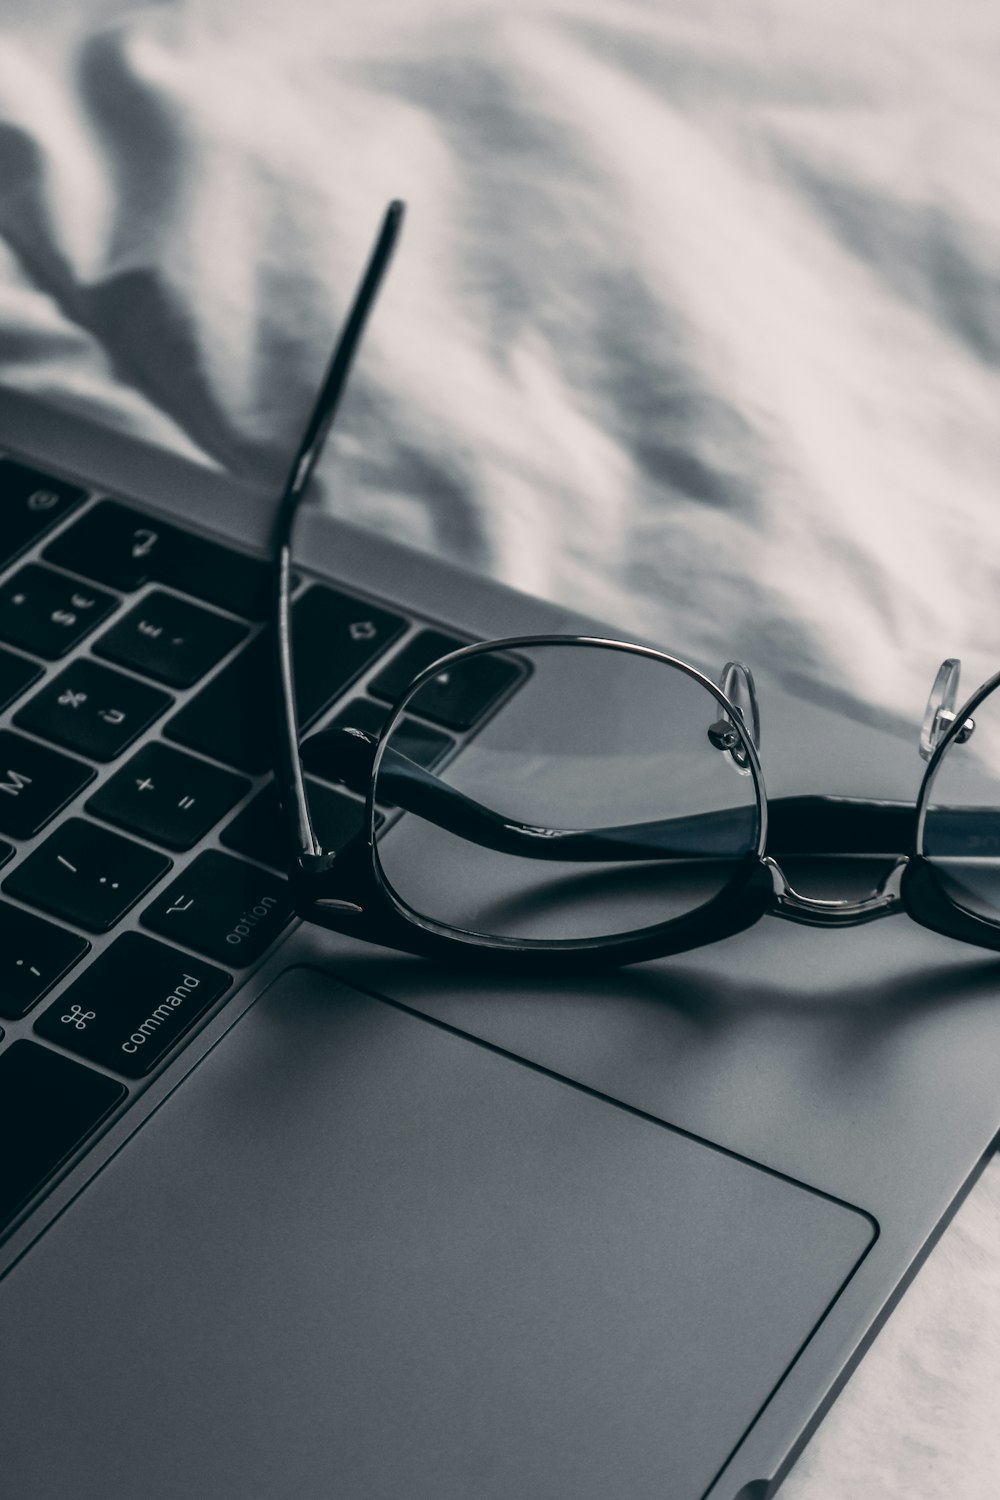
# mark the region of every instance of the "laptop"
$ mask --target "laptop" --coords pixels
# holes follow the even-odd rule
[[[0,1493],[6,1500],[282,1497],[365,1500],[763,1500],[774,1492],[990,1154],[1000,1116],[1000,1011],[996,960],[898,919],[840,933],[765,920],[738,936],[674,958],[572,979],[507,978],[410,957],[295,923],[284,889],[281,836],[259,723],[270,693],[258,670],[274,485],[239,486],[220,472],[7,392],[0,413],[0,1117],[4,1124],[0,1258]],[[380,723],[402,668],[473,639],[592,629],[595,623],[340,523],[323,503],[326,468],[298,525],[296,609],[317,631],[308,642],[310,720]],[[920,769],[914,745],[788,696],[759,668],[768,791],[913,799]],[[349,838],[360,806],[344,788],[317,780],[313,789],[327,838]],[[422,728],[454,751],[458,733],[440,722]]]

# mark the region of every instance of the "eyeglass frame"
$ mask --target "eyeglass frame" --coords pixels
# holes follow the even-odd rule
[[[943,662],[933,685],[921,734],[921,753],[928,762],[915,804],[829,796],[767,799],[759,754],[760,720],[752,674],[742,663],[727,662],[718,684],[690,663],[646,645],[589,635],[531,635],[474,643],[447,654],[420,673],[400,696],[378,738],[350,728],[333,731],[347,785],[367,779],[363,831],[340,851],[324,851],[313,825],[301,755],[291,641],[292,542],[294,522],[333,423],[360,340],[399,235],[405,206],[397,199],[389,205],[315,401],[278,504],[273,540],[273,662],[278,710],[275,776],[288,834],[290,892],[296,913],[304,920],[360,941],[449,962],[487,962],[490,968],[564,974],[600,963],[616,967],[692,950],[743,931],[767,914],[814,926],[854,926],[903,911],[922,926],[965,942],[1000,951],[1000,926],[959,905],[944,890],[923,848],[929,793],[948,748],[972,734],[976,709],[1000,683],[1000,671],[983,683],[956,714],[958,662]],[[715,698],[730,736],[723,748],[753,779],[757,818],[756,845],[721,891],[693,911],[635,931],[586,939],[528,939],[468,932],[433,920],[404,903],[384,875],[377,849],[376,781],[405,705],[432,679],[477,654],[561,645],[630,652],[686,674]],[[787,853],[888,855],[906,840],[874,892],[861,900],[813,898],[796,892],[768,848],[769,816],[776,813],[814,835]],[[751,723],[730,693],[734,684],[742,683]]]

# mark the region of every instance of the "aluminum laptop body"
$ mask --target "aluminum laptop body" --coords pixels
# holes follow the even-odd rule
[[[125,1079],[128,1096],[53,1173],[0,1243],[0,1497],[4,1500],[288,1497],[363,1500],[762,1500],[773,1492],[985,1162],[1000,1119],[1000,973],[995,959],[898,919],[843,933],[765,920],[746,933],[681,957],[567,982],[477,977],[293,925],[231,984],[148,1076]],[[14,459],[135,506],[153,527],[166,521],[251,553],[265,550],[273,496],[18,397],[0,397],[0,447]],[[297,550],[308,575],[465,638],[586,629],[590,622],[341,525],[314,505],[302,519]],[[759,672],[768,791],[913,798],[919,778],[915,745],[788,697]],[[77,1062],[76,1041],[34,1027],[78,978],[73,973],[21,1019],[3,1020],[0,1054],[26,1042]],[[143,931],[141,902],[116,926],[114,938]],[[45,536],[8,571],[42,557]],[[216,830],[198,848],[222,849]]]

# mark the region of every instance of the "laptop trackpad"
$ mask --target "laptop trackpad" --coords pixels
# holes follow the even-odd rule
[[[871,1242],[873,1224],[862,1214],[410,1014],[300,969],[276,982],[14,1271],[0,1301],[0,1346],[18,1381],[0,1420],[0,1449],[13,1456],[32,1451],[25,1432],[39,1430],[30,1472],[5,1475],[8,1493],[47,1497],[212,1495],[214,1500],[330,1500],[473,1500],[606,1500],[612,1496],[691,1500],[707,1488]],[[64,1348],[54,1357],[51,1313],[58,1312]]]

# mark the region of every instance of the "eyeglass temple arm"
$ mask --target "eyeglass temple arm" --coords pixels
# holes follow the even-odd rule
[[[299,736],[291,640],[291,538],[295,517],[329,433],[370,312],[388,266],[402,223],[404,205],[397,199],[389,204],[362,278],[335,348],[287,477],[278,508],[272,543],[275,560],[273,579],[273,661],[279,707],[275,738],[276,773],[283,808],[296,851],[303,864],[324,866],[333,856],[325,857],[312,823],[298,748]]]
[[[451,786],[390,746],[385,750],[378,775],[386,800],[470,842],[505,853],[540,859],[605,861],[647,859],[728,857],[754,843],[756,817],[754,808],[725,809],[682,817],[582,832],[529,825],[509,820]],[[916,808],[910,803],[840,797],[805,796],[774,799],[768,803],[769,852],[777,856],[793,854],[897,854],[912,850]],[[321,774],[341,781],[364,795],[370,783],[377,740],[359,730],[333,728],[310,737],[311,765]],[[954,852],[967,852],[971,837],[983,837],[984,817],[1000,831],[1000,812],[960,808],[937,811],[941,835],[955,845]]]

